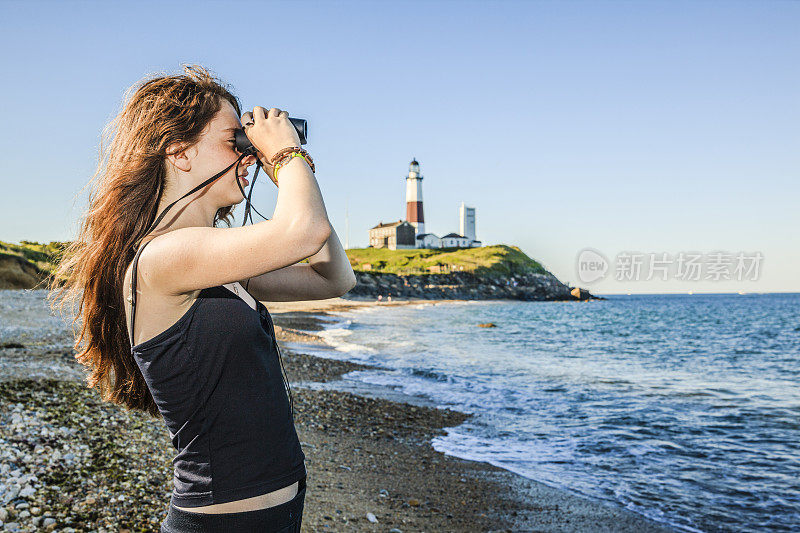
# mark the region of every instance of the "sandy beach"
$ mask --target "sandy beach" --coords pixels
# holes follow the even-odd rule
[[[434,451],[429,442],[446,427],[461,424],[468,414],[329,389],[315,391],[304,384],[334,381],[345,372],[366,366],[308,355],[283,346],[289,342],[316,343],[326,315],[361,306],[407,305],[418,301],[379,302],[338,298],[311,302],[265,302],[274,319],[287,375],[292,385],[297,429],[307,460],[308,484],[303,523],[303,531],[560,531],[657,532],[672,531],[635,514],[520,477],[490,464],[459,459]],[[82,371],[70,352],[17,344],[0,347],[0,498],[0,519],[9,531],[157,531],[170,499],[173,451],[163,422],[104,402],[81,382]]]

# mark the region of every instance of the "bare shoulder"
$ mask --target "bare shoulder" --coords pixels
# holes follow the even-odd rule
[[[187,295],[196,294],[200,290],[180,290],[168,282],[177,275],[182,275],[184,270],[180,262],[186,255],[186,249],[198,243],[191,243],[192,228],[183,228],[152,237],[144,240],[140,245],[141,252],[137,262],[137,289],[142,286],[166,298],[179,302],[185,300]],[[133,260],[126,271],[126,284],[130,293]]]
[[[137,266],[136,301],[136,318],[134,332],[134,344],[139,344],[165,330],[187,312],[199,295],[199,290],[178,294],[172,293],[159,284],[159,277],[152,274],[165,265],[159,261],[160,257],[158,248],[154,242],[141,251]],[[132,293],[133,260],[126,268],[123,283],[123,291],[126,315],[126,325],[130,328],[132,305],[130,298]],[[150,253],[151,246],[156,249]],[[159,240],[158,236],[153,241]]]
[[[170,268],[170,255],[174,255],[176,244],[179,239],[175,239],[174,232],[173,232],[146,239],[139,246],[138,261],[135,257],[127,266],[125,274],[124,286],[126,295],[130,296],[134,263],[136,263],[137,285],[137,293],[143,286],[168,296],[183,296],[179,294],[174,294],[165,287],[160,286],[159,282],[164,277],[159,274],[165,269]]]

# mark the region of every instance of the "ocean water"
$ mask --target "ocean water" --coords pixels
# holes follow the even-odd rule
[[[0,344],[16,343],[41,348],[55,348],[66,349],[72,347],[75,333],[79,326],[71,323],[71,310],[66,306],[62,312],[52,310],[46,299],[48,291],[43,289],[36,290],[0,290]]]
[[[422,398],[433,404],[476,414],[470,420],[434,440],[433,447],[449,455],[488,462],[541,482],[615,504],[672,526],[678,531],[705,532],[727,531],[760,532],[800,531],[800,294],[658,295],[616,296],[596,302],[457,302],[363,309],[342,313],[322,334],[336,350],[317,350],[317,355],[377,365],[382,369],[347,373],[344,380],[385,387]],[[477,327],[483,322],[495,322],[496,328]]]

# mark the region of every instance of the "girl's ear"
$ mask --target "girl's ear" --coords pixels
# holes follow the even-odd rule
[[[192,147],[187,147],[182,143],[172,143],[167,149],[166,160],[180,171],[187,172],[191,171]]]

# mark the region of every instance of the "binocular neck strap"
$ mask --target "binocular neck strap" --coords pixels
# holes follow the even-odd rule
[[[245,156],[245,154],[241,154],[234,162],[224,169],[210,178],[206,180],[189,191],[166,207],[159,215],[144,234],[135,243],[134,248],[137,250],[143,238],[155,229],[170,209],[181,200],[188,196],[205,187],[228,172],[232,168],[236,165],[238,175],[238,165]]]

